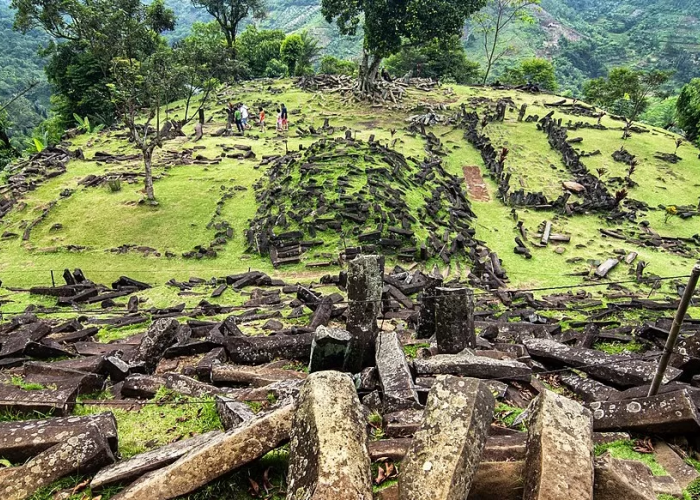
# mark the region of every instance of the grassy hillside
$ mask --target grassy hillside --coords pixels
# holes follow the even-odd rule
[[[463,87],[444,88],[428,93],[411,89],[402,106],[390,109],[348,103],[337,94],[310,94],[287,82],[252,82],[226,90],[218,99],[235,98],[253,104],[283,101],[289,106],[293,126],[289,134],[249,132],[244,138],[207,136],[196,145],[185,138],[169,142],[158,154],[156,173],[157,208],[139,205],[141,180],[123,180],[121,191],[113,193],[104,186],[84,187],[79,183],[89,175],[117,176],[142,170],[139,160],[111,164],[92,160],[95,153],[132,154],[136,151],[116,132],[77,137],[70,147],[83,149],[86,160],[70,160],[66,173],[50,179],[25,194],[0,223],[0,233],[6,233],[0,244],[0,275],[5,286],[25,286],[50,283],[50,270],[79,267],[96,280],[106,283],[122,274],[161,284],[171,278],[181,280],[193,275],[207,278],[252,268],[283,275],[323,274],[306,268],[305,263],[334,259],[344,246],[332,229],[316,236],[328,242],[322,249],[306,254],[301,264],[274,270],[268,257],[246,252],[245,232],[258,209],[254,186],[265,174],[259,158],[308,148],[322,137],[297,135],[298,127],[320,129],[326,117],[335,131],[326,138],[343,137],[345,127],[359,140],[367,141],[370,135],[408,158],[423,159],[426,155],[426,138],[407,130],[407,117],[437,106],[448,106],[445,117],[456,112],[462,104],[482,114],[490,112],[501,97],[514,99],[503,123],[491,122],[483,130],[497,150],[510,149],[504,170],[511,175],[511,192],[521,188],[527,192],[542,192],[550,201],[565,193],[561,182],[575,180],[535,122],[517,122],[517,106],[528,104],[528,114],[543,116],[550,110],[542,105],[557,99],[551,96]],[[600,181],[613,193],[619,189],[619,178],[626,176],[627,167],[610,156],[623,145],[639,162],[626,203],[631,208],[636,200],[649,205],[624,220],[608,221],[604,212],[567,216],[555,209],[511,208],[497,198],[498,186],[489,176],[480,152],[464,138],[465,130],[455,122],[427,128],[443,142],[443,166],[449,174],[462,177],[466,166],[479,166],[487,195],[469,195],[477,238],[500,255],[513,287],[577,284],[588,278],[572,275],[615,255],[613,251],[637,252],[649,265],[646,271],[662,276],[684,274],[697,256],[697,242],[682,256],[673,249],[601,237],[600,229],[612,229],[639,243],[639,232],[649,228],[663,237],[691,238],[698,233],[697,218],[667,217],[666,205],[697,207],[700,192],[698,151],[688,143],[680,146],[678,164],[668,164],[654,155],[675,152],[675,136],[659,129],[633,134],[632,138],[622,142],[621,122],[604,117],[601,124],[609,130],[583,128],[569,133],[584,140],[575,146],[584,151],[601,150],[600,155],[582,159],[591,173],[602,168]],[[531,261],[513,253],[517,232],[514,214],[532,236],[544,220],[553,222],[553,232],[571,235],[571,244],[532,249]],[[181,255],[216,239],[215,222],[225,221],[233,228],[233,238],[218,249],[216,258],[186,259]],[[232,145],[250,146],[258,160],[223,158],[218,165],[199,165],[173,158],[200,156],[209,159],[219,158]],[[224,112],[215,104],[206,111],[215,118],[205,126],[208,134],[225,125]],[[556,110],[553,118],[593,124],[597,119],[572,116]],[[610,276],[617,280],[628,278],[626,266],[619,266]],[[32,228],[26,241],[21,238],[27,226],[47,211],[46,216]],[[435,255],[423,265],[446,267]],[[418,234],[416,244],[424,243],[424,234]],[[449,272],[458,273],[453,264]]]

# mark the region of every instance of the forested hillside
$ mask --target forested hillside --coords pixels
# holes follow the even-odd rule
[[[493,80],[515,61],[534,56],[545,57],[554,61],[560,91],[581,95],[584,80],[604,75],[610,67],[628,65],[642,69],[663,69],[675,71],[668,90],[676,89],[700,72],[700,0],[542,0],[541,6],[533,9],[535,23],[511,25],[504,37],[509,53],[494,67]],[[0,0],[0,37],[3,42],[0,46],[0,102],[4,102],[33,78],[43,83],[11,108],[11,115],[22,118],[15,121],[15,129],[20,135],[30,131],[45,116],[49,103],[49,89],[42,71],[43,60],[36,52],[46,38],[38,32],[22,35],[12,31],[13,12],[9,8],[9,0]],[[290,32],[306,29],[318,39],[325,52],[345,58],[358,58],[361,38],[340,37],[336,27],[325,22],[320,11],[320,0],[268,0],[268,17],[258,23],[262,28],[279,29]],[[176,29],[167,35],[172,41],[185,37],[195,21],[210,20],[205,11],[195,9],[187,0],[168,0],[177,15]],[[473,26],[466,26],[464,39],[468,57],[480,63],[484,61],[482,41]]]

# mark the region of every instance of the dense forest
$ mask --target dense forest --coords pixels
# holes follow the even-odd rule
[[[489,82],[505,77],[522,61],[529,58],[542,58],[552,61],[557,93],[584,98],[586,80],[604,76],[613,67],[626,66],[639,70],[668,70],[671,77],[661,87],[649,110],[642,117],[661,125],[676,102],[664,98],[678,93],[682,86],[700,73],[700,20],[696,17],[700,9],[700,0],[541,0],[541,4],[529,6],[529,22],[512,23],[504,29],[502,36],[503,57],[497,57],[488,76]],[[25,138],[48,116],[50,88],[43,70],[45,61],[40,51],[50,39],[42,32],[35,30],[22,34],[12,29],[14,14],[7,0],[0,0],[0,37],[3,41],[0,51],[0,106],[33,82],[38,83],[30,92],[16,100],[6,111],[14,118],[9,129],[16,141]],[[240,30],[252,22],[260,29],[278,29],[286,33],[306,31],[316,40],[324,55],[331,55],[350,60],[359,61],[362,44],[360,36],[341,36],[336,25],[327,23],[321,12],[321,0],[269,0],[264,4],[268,15],[259,19],[243,19]],[[190,1],[169,0],[166,5],[173,9],[176,19],[174,30],[162,33],[171,44],[184,39],[196,22],[212,20],[204,10],[195,8]],[[479,63],[482,75],[487,60],[479,27],[475,21],[470,20],[465,27],[462,39],[469,64]],[[405,64],[389,61],[390,70],[403,71]],[[447,58],[443,64],[466,65],[466,61]],[[470,65],[465,74],[473,74],[475,82],[478,69]],[[318,70],[322,58],[315,58],[315,65]]]

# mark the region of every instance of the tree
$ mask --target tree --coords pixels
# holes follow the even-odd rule
[[[509,26],[516,22],[527,23],[534,22],[530,12],[530,8],[539,4],[541,0],[488,0],[487,6],[473,17],[477,32],[481,37],[486,60],[486,66],[481,83],[485,84],[495,64],[511,50],[510,43],[503,45],[503,39]]]
[[[691,141],[697,141],[700,137],[700,78],[694,78],[688,84],[684,85],[680,93],[676,106],[678,125],[685,133],[687,138]]]
[[[479,78],[479,64],[468,60],[460,37],[455,35],[445,40],[433,40],[420,47],[408,45],[403,46],[400,52],[391,56],[384,61],[388,71],[398,77],[410,73],[416,76],[452,81],[461,84],[473,83]]]
[[[340,59],[333,56],[327,55],[321,61],[319,73],[331,75],[340,75],[353,76],[357,75],[358,67],[357,63]]]
[[[362,93],[371,93],[376,87],[375,83],[381,60],[399,51],[403,45],[408,44],[419,46],[435,39],[443,40],[454,35],[460,35],[468,17],[485,5],[485,0],[407,0],[382,1],[372,0],[322,0],[322,13],[328,22],[335,22],[343,35],[355,35],[362,19],[364,36],[362,61],[360,65],[357,89]]]
[[[281,46],[285,38],[285,33],[281,30],[260,30],[253,25],[249,25],[240,35],[237,40],[236,44],[239,60],[246,63],[252,76],[256,78],[266,76],[266,71],[271,61],[276,60],[280,57],[280,52]]]
[[[227,49],[225,39],[218,23],[214,22],[205,23],[195,22],[192,26],[189,35],[176,43],[173,47],[178,60],[191,70],[197,68],[192,77],[206,80],[212,78],[222,81],[226,81],[240,76],[245,77],[250,73],[246,65],[233,59],[231,51]]]
[[[534,84],[546,90],[552,91],[556,91],[558,87],[553,64],[545,59],[533,58],[522,61],[519,67],[507,69],[502,78],[505,83],[516,85]]]
[[[236,55],[236,39],[239,25],[242,20],[248,17],[256,19],[263,19],[266,15],[266,6],[264,0],[192,0],[194,7],[205,9],[216,21],[220,26],[225,36],[227,47],[232,50],[235,59]]]
[[[287,66],[289,75],[294,76],[296,71],[297,63],[300,59],[303,48],[303,42],[300,34],[292,34],[285,38],[281,45],[280,52],[280,58]]]
[[[671,73],[657,70],[647,72],[637,71],[627,68],[612,68],[606,78],[602,77],[587,81],[584,85],[584,92],[588,101],[607,109],[614,113],[622,115],[632,121],[636,120],[641,112],[647,107],[649,98],[658,94],[660,87],[669,80]]]

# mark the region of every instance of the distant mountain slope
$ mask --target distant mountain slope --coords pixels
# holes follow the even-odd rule
[[[641,68],[670,69],[676,71],[673,83],[677,86],[700,74],[700,0],[542,0],[541,8],[535,12],[535,24],[513,28],[506,38],[514,50],[496,69],[494,76],[516,60],[537,55],[554,60],[561,89],[578,94],[585,79],[602,75],[612,66],[629,65]],[[258,24],[262,27],[280,29],[289,32],[307,29],[321,41],[324,52],[347,58],[358,58],[361,45],[361,38],[341,37],[335,27],[326,23],[320,11],[320,0],[268,0],[269,16]],[[0,101],[11,95],[29,78],[43,78],[41,70],[43,62],[35,53],[43,38],[39,32],[23,36],[11,30],[12,18],[8,0],[0,1]],[[48,107],[48,87],[45,85],[27,100],[19,101],[17,115],[22,117],[20,126],[24,132],[33,127]],[[178,26],[170,38],[179,39],[186,35],[193,21],[210,19],[206,12],[193,8],[189,0],[167,0],[178,16]],[[465,30],[465,42],[470,58],[479,61],[483,59],[477,35],[468,25]]]

